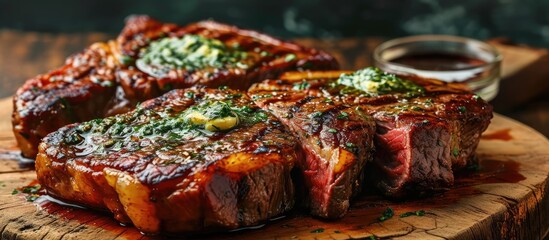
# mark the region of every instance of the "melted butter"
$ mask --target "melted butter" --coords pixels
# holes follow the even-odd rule
[[[247,127],[259,122],[266,121],[268,117],[266,113],[257,107],[253,108],[246,106],[237,106],[230,100],[218,100],[206,99],[180,112],[174,112],[171,108],[167,107],[160,111],[153,109],[146,110],[139,108],[130,113],[102,119],[98,119],[86,122],[70,130],[65,138],[65,144],[73,145],[77,156],[84,156],[92,154],[107,154],[111,152],[117,152],[123,149],[130,152],[142,149],[165,151],[169,151],[182,144],[197,141],[203,141],[218,132],[225,132],[236,128]]]
[[[164,38],[151,42],[149,46],[141,50],[140,57],[136,62],[137,67],[141,70],[158,77],[164,74],[171,69],[185,69],[189,71],[197,69],[217,68],[221,68],[229,66],[247,70],[248,66],[244,61],[247,57],[247,53],[227,46],[222,42],[216,39],[211,39],[196,35],[186,35],[180,38],[174,37]]]
[[[403,93],[410,97],[421,96],[425,90],[420,86],[408,80],[400,78],[393,74],[386,73],[377,68],[369,67],[349,74],[342,74],[336,82],[338,84],[353,88],[361,91],[373,96],[396,93]]]

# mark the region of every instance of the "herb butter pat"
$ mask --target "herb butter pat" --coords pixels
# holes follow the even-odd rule
[[[197,69],[232,67],[236,67],[244,69],[248,68],[248,65],[241,61],[247,58],[247,53],[234,48],[229,47],[219,40],[206,38],[198,35],[186,35],[180,38],[174,37],[167,37],[152,42],[148,47],[141,50],[139,58],[135,64],[142,70],[149,72],[145,70],[151,70],[151,65],[159,73],[165,72],[171,69],[184,69],[189,71]]]
[[[209,136],[216,132],[223,132],[242,127],[247,127],[260,122],[268,121],[268,115],[262,110],[256,107],[238,106],[231,100],[206,99],[180,112],[174,113],[169,107],[162,111],[156,111],[143,109],[139,106],[132,114],[128,114],[93,120],[82,124],[64,138],[64,142],[69,145],[86,144],[91,140],[100,142],[94,152],[98,154],[106,154],[110,151],[120,151],[121,147],[133,152],[141,147],[133,144],[145,138],[150,139],[150,144],[157,142],[167,147],[178,144],[182,141],[194,139],[201,136]],[[143,118],[148,120],[141,123]]]
[[[184,114],[186,121],[193,125],[198,126],[202,126],[206,130],[212,132],[224,131],[229,130],[235,127],[239,124],[239,116],[238,112],[241,112],[242,110],[233,107],[230,102],[218,101],[212,101],[205,104],[200,105],[193,107]]]
[[[403,93],[410,97],[419,96],[425,92],[424,88],[408,80],[400,78],[393,74],[386,73],[377,68],[370,67],[348,74],[342,74],[337,81],[337,84],[339,84],[357,89],[366,93],[374,96],[393,93]]]

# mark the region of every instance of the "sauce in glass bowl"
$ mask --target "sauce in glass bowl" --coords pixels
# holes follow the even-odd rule
[[[415,75],[421,77],[440,80],[448,82],[458,82],[465,83],[468,88],[486,100],[492,100],[497,94],[499,87],[501,56],[493,46],[478,40],[453,36],[439,35],[420,35],[395,39],[383,43],[374,50],[373,57],[375,66],[385,71],[401,75]]]
[[[431,52],[433,53],[426,53],[412,54],[403,56],[390,60],[391,62],[411,67],[416,69],[425,70],[432,70],[441,71],[456,70],[475,67],[481,66],[487,63],[481,59],[473,57],[463,55],[444,53]]]

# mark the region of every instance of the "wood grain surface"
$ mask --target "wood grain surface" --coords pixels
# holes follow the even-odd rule
[[[262,227],[229,233],[195,236],[199,238],[224,239],[294,239],[392,238],[401,239],[542,239],[549,229],[549,186],[548,182],[549,164],[549,142],[545,137],[528,127],[497,114],[480,143],[477,153],[480,160],[479,168],[458,174],[456,186],[444,194],[427,198],[400,202],[387,200],[373,192],[367,193],[357,199],[346,216],[338,221],[322,221],[297,212],[280,219],[269,222]],[[0,239],[150,239],[175,238],[175,236],[143,236],[135,228],[118,225],[108,214],[81,209],[62,207],[42,197],[34,202],[27,202],[24,194],[11,195],[13,190],[31,183],[35,178],[35,172],[17,162],[18,151],[10,130],[9,115],[11,111],[11,99],[0,100]],[[381,223],[378,219],[387,208],[393,209],[395,216]],[[399,217],[401,213],[425,210],[425,216]]]

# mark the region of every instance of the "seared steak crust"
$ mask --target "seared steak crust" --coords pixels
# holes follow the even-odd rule
[[[416,196],[446,189],[453,185],[453,171],[464,167],[473,161],[475,150],[479,142],[481,133],[486,129],[492,117],[492,106],[460,85],[413,77],[403,77],[424,88],[422,94],[410,96],[405,93],[396,92],[372,96],[340,84],[334,84],[339,76],[350,72],[329,72],[287,73],[277,80],[267,80],[251,87],[251,93],[260,90],[300,92],[309,96],[324,97],[341,101],[350,106],[360,106],[376,120],[376,157],[371,166],[367,166],[367,178],[385,194],[393,197]]]
[[[66,65],[47,74],[41,75],[29,80],[19,89],[14,97],[13,129],[24,157],[35,157],[39,140],[49,133],[69,123],[79,122],[126,112],[134,108],[137,103],[156,97],[170,90],[199,85],[214,87],[225,85],[232,88],[245,89],[252,83],[268,78],[275,78],[281,73],[288,70],[319,69],[337,69],[337,63],[333,57],[321,51],[305,48],[289,42],[285,42],[254,31],[240,29],[211,21],[201,22],[181,27],[174,24],[161,23],[146,16],[135,16],[128,18],[125,27],[116,40],[105,43],[96,43],[81,53],[68,58]],[[169,69],[160,67],[139,59],[156,40],[175,38],[182,38],[186,36],[201,37],[218,40],[229,53],[238,53],[238,57],[230,64],[192,68],[181,66]],[[214,53],[206,49],[206,54],[218,56]],[[199,48],[191,51],[198,52],[205,50]]]
[[[306,158],[296,163],[302,184],[304,205],[309,208],[312,215],[324,218],[338,218],[343,216],[348,210],[351,198],[360,191],[365,163],[373,158],[373,138],[375,131],[375,125],[373,119],[359,107],[351,107],[337,100],[330,98],[306,95],[302,92],[298,92],[282,90],[278,91],[269,89],[253,89],[249,93],[259,106],[271,112],[290,128],[299,139]]]
[[[112,117],[66,126],[48,135],[40,145],[36,163],[37,177],[49,194],[67,201],[113,212],[116,219],[124,223],[132,223],[143,232],[187,232],[234,228],[253,225],[286,212],[294,206],[294,186],[290,174],[295,162],[302,161],[297,141],[275,117],[255,106],[245,94],[231,90],[188,89],[172,91],[160,97],[145,102],[133,111]],[[205,119],[208,114],[221,114],[221,118],[213,118],[216,125],[212,133]],[[227,119],[236,121],[227,126]]]
[[[339,66],[333,57],[319,50],[306,48],[289,42],[285,42],[255,31],[239,29],[235,27],[211,21],[206,21],[182,27],[172,24],[164,24],[145,16],[131,17],[117,40],[122,55],[130,66],[134,66],[144,48],[150,45],[151,41],[162,38],[177,38],[188,35],[196,35],[211,39],[216,39],[240,52],[244,52],[246,56],[241,61],[246,64],[247,68],[222,68],[186,69],[182,68],[163,71],[152,71],[156,67],[145,64],[138,66],[140,70],[147,69],[156,76],[147,79],[143,73],[130,69],[120,72],[120,81],[130,86],[129,92],[136,85],[144,85],[148,87],[137,87],[162,92],[175,88],[183,88],[195,85],[202,85],[210,87],[227,86],[234,89],[247,89],[251,84],[264,79],[273,78],[288,70],[335,69]],[[134,94],[132,95],[148,97],[147,94]],[[135,99],[139,101],[143,99]]]
[[[40,75],[27,81],[16,93],[14,97],[14,108],[12,118],[13,132],[24,157],[34,157],[37,152],[37,147],[42,137],[68,124],[79,121],[88,120],[94,117],[106,116],[108,109],[112,104],[116,91],[115,60],[107,44],[99,43],[93,45],[84,51],[67,59],[66,65],[47,74]]]

